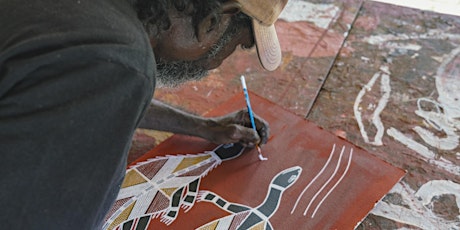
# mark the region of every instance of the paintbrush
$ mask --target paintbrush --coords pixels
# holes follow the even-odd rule
[[[249,96],[246,84],[245,78],[242,74],[241,79],[241,81],[245,98],[246,103],[250,119],[253,130],[257,132],[256,126],[255,124],[254,115],[251,107],[250,102]],[[265,158],[262,154],[261,149],[257,143],[256,148],[259,155],[258,156],[261,161],[266,160],[268,160],[268,158]]]

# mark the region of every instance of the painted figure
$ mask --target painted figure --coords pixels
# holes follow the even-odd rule
[[[269,186],[267,195],[264,201],[260,205],[255,208],[252,208],[245,205],[228,202],[216,194],[210,191],[203,191],[199,193],[198,200],[212,203],[232,214],[213,221],[198,228],[200,230],[229,229],[229,230],[238,229],[265,229],[269,230],[273,229],[269,220],[269,219],[278,209],[283,192],[297,181],[302,170],[298,165],[284,170],[277,174],[272,180]]]
[[[244,149],[243,145],[237,144],[219,145],[216,149],[199,154],[166,156],[158,157],[141,162],[127,170],[125,178],[115,203],[107,216],[103,229],[117,229],[117,225],[120,229],[132,228],[134,224],[139,229],[146,229],[151,219],[160,217],[162,222],[168,225],[172,223],[177,217],[180,206],[187,211],[191,209],[195,202],[200,183],[201,178],[207,175],[207,173],[224,161],[233,159],[241,155]]]

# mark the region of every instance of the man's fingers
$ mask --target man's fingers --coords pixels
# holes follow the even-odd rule
[[[256,132],[251,128],[246,127],[237,125],[235,125],[231,137],[235,142],[239,142],[243,145],[247,147],[255,147],[261,140],[257,132]]]
[[[270,132],[268,122],[267,122],[262,118],[256,114],[254,114],[254,118],[255,124],[259,138],[260,141],[256,144],[266,144],[268,140],[269,134]],[[236,118],[240,124],[241,124],[247,127],[251,127],[252,129],[252,125],[250,119],[249,114],[247,109],[241,109],[237,114]]]
[[[256,147],[254,146],[267,143],[269,135],[269,126],[267,122],[260,117],[254,114],[254,118],[255,124],[257,131],[253,129],[247,109],[242,109],[242,110],[214,119],[214,123],[220,125],[215,127],[215,131],[213,135],[210,135],[208,139],[216,143],[234,143],[238,142],[247,147]]]
[[[256,115],[255,120],[258,134],[260,137],[260,144],[265,144],[267,143],[270,131],[270,129],[268,123],[260,117]]]
[[[268,140],[269,134],[269,127],[268,125],[264,125],[259,129],[258,130],[258,134],[260,138],[260,144],[266,144]]]

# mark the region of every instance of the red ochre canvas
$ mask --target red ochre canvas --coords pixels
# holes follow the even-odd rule
[[[375,157],[364,150],[324,130],[312,123],[254,94],[250,94],[251,102],[254,112],[270,123],[271,133],[268,143],[261,148],[268,161],[260,161],[256,149],[246,149],[235,159],[222,160],[213,151],[217,146],[198,138],[176,135],[165,141],[132,164],[129,168],[117,201],[106,219],[105,229],[145,229],[176,229],[354,229],[382,197],[401,179],[405,172]],[[223,115],[246,107],[243,94],[236,96],[207,114],[209,116]]]

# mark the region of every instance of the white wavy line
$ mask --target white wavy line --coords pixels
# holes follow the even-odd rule
[[[355,100],[354,107],[353,105],[354,114],[358,124],[360,131],[361,134],[365,142],[368,143],[370,142],[366,131],[363,123],[361,113],[359,109],[359,104],[361,103],[362,99],[367,91],[370,91],[375,82],[380,75],[380,72],[376,72],[373,76],[369,82],[365,85],[363,87],[358,94]]]
[[[313,202],[318,196],[322,191],[330,182],[336,174],[340,165],[341,161],[345,148],[345,146],[343,146],[339,158],[337,165],[333,173],[330,177],[317,192],[313,197],[305,210],[303,214],[305,216]]]
[[[341,177],[339,179],[329,191],[323,198],[319,203],[315,209],[311,217],[311,218],[315,218],[314,217],[317,211],[322,204],[332,192],[336,187],[340,183],[347,173],[351,164],[353,153],[353,149],[351,149],[350,152],[350,154],[346,169],[345,170]]]
[[[353,108],[355,117],[359,127],[361,135],[366,143],[371,144],[378,146],[383,145],[382,139],[384,132],[384,127],[380,117],[380,115],[385,108],[389,100],[391,91],[390,81],[389,70],[388,66],[381,66],[379,72],[375,73],[369,82],[361,89],[356,98]],[[361,113],[359,109],[359,105],[362,101],[362,98],[365,96],[366,92],[370,91],[379,77],[380,77],[380,91],[382,94],[377,107],[374,111],[372,115],[372,121],[373,125],[377,128],[377,132],[374,137],[374,141],[370,141],[364,125],[362,119]]]
[[[387,134],[402,144],[416,152],[421,159],[427,162],[456,175],[460,175],[460,167],[456,164],[455,164],[448,160],[442,157],[438,159],[435,158],[436,154],[427,147],[423,145],[412,139],[393,127],[391,127],[387,130]]]
[[[313,179],[304,189],[300,194],[297,199],[296,202],[293,207],[291,211],[291,215],[294,212],[301,198],[307,190],[315,181],[323,172],[330,162],[335,151],[335,144],[334,144],[331,152],[329,157],[327,161],[323,167],[320,171]]]
[[[389,100],[391,91],[390,81],[390,77],[387,73],[383,73],[381,76],[381,93],[383,94],[381,98],[378,103],[377,107],[372,115],[372,121],[375,126],[376,126],[377,130],[377,132],[374,138],[374,141],[370,144],[379,145],[383,145],[382,139],[384,134],[384,127],[380,117],[380,115],[385,108]]]

